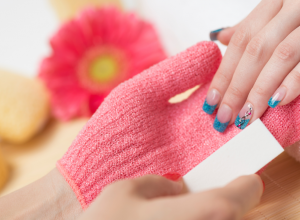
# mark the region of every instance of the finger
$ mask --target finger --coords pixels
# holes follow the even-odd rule
[[[153,175],[148,175],[132,180],[132,184],[134,188],[134,193],[140,197],[144,198],[149,199],[157,197],[168,196],[176,195],[180,194],[183,188],[183,182],[181,181],[173,181],[168,179],[164,177]]]
[[[299,76],[300,46],[298,42],[300,37],[300,28],[298,27],[293,31],[278,45],[270,59],[261,72],[250,93],[247,100],[247,103],[252,103],[255,109],[253,116],[250,123],[263,115],[269,104],[270,107],[276,107],[283,98],[287,98],[283,103],[287,104],[298,96],[300,92],[299,88],[300,84],[298,77]],[[286,95],[288,91],[288,95]]]
[[[219,192],[221,196],[224,195],[224,198],[228,200],[231,205],[233,213],[234,211],[238,220],[245,214],[257,205],[259,204],[262,195],[264,190],[264,186],[263,182],[259,176],[255,174],[251,175],[245,176],[240,177],[233,181],[220,190],[223,190]]]
[[[226,28],[219,33],[217,37],[217,38],[222,44],[227,46],[229,43],[233,35],[237,29],[238,27],[238,25],[236,25],[236,26],[228,28]]]
[[[249,210],[259,203],[263,190],[263,183],[261,179],[258,175],[254,174],[255,175],[243,176],[233,181],[223,188],[215,189],[208,191],[192,194],[186,194],[182,196],[179,196],[171,200],[167,199],[162,200],[162,204],[158,206],[161,207],[160,213],[165,213],[165,216],[173,217],[172,219],[233,219],[239,219]]]
[[[236,126],[243,130],[251,120],[254,120],[262,114],[261,109],[265,110],[267,106],[267,102],[260,103],[260,105],[256,105],[252,102],[245,102],[248,96],[262,70],[272,55],[277,46],[293,31],[297,28],[300,23],[300,16],[299,14],[296,22],[293,17],[296,11],[281,10],[249,43],[236,69],[231,82],[223,98],[222,102],[230,106],[233,112],[233,116],[231,122],[235,121]],[[272,77],[267,79],[270,86],[273,82],[275,86],[277,81],[272,78],[280,78],[281,74],[274,75],[272,72]],[[261,87],[257,87],[257,92],[265,96],[262,91]],[[266,98],[269,99],[272,94]],[[249,115],[246,115],[248,111]],[[274,66],[279,66],[275,64]]]
[[[210,32],[210,38],[212,41],[217,40],[221,42],[222,44],[227,46],[229,43],[233,35],[237,29],[239,25],[241,22],[240,23],[232,27],[223,28]]]
[[[294,99],[300,95],[300,63],[298,63],[296,67],[291,71],[285,79],[280,87],[274,94],[270,100],[270,106],[274,108],[277,105],[285,105],[289,103],[294,100]]]
[[[281,1],[272,1],[268,0],[266,1],[261,1],[258,5],[241,23],[233,35],[231,39],[228,47],[218,70],[212,82],[208,93],[206,98],[213,97],[217,97],[214,99],[207,99],[207,105],[211,106],[213,110],[217,107],[217,104],[220,104],[221,100],[229,86],[233,75],[240,60],[244,52],[246,47],[252,38],[254,36],[279,12],[282,6]],[[209,93],[219,93],[219,96],[214,96]]]

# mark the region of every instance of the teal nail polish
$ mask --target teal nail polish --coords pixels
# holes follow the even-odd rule
[[[213,113],[217,106],[220,100],[221,96],[219,92],[215,89],[211,89],[207,94],[206,98],[202,107],[203,111],[210,115],[213,114]]]
[[[286,94],[287,90],[285,87],[279,87],[275,92],[271,98],[269,99],[268,104],[271,108],[274,108],[282,101]]]
[[[282,100],[275,101],[277,100],[273,100],[273,98],[270,98],[268,102],[268,104],[271,108],[275,108],[281,101]]]
[[[228,125],[232,117],[232,109],[226,104],[222,104],[219,109],[216,117],[214,121],[213,128],[218,131],[220,132],[224,132]]]
[[[210,32],[210,40],[212,41],[216,41],[217,39],[218,33],[222,31],[223,30],[225,29],[223,28],[221,28]]]
[[[251,119],[241,119],[239,115],[238,115],[235,121],[235,125],[240,129],[244,129],[248,124],[250,120]]]
[[[218,131],[222,133],[225,131],[229,123],[229,121],[225,123],[223,123],[219,122],[219,121],[216,115],[214,122],[213,127],[213,128]]]
[[[209,105],[205,99],[203,106],[202,107],[203,111],[210,115],[213,114],[213,113],[217,106],[217,104],[215,105]]]

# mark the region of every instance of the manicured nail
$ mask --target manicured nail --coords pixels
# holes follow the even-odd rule
[[[216,41],[217,39],[217,37],[219,33],[220,32],[226,28],[221,28],[210,32],[210,40],[212,41]]]
[[[214,129],[222,133],[223,132],[224,132],[228,125],[231,119],[232,115],[232,110],[228,105],[224,104],[222,104],[219,109],[213,125]]]
[[[281,87],[279,88],[278,88],[270,99],[269,98],[268,104],[271,108],[275,108],[283,99],[286,94],[286,89],[285,87]]]
[[[162,176],[168,179],[174,181],[178,181],[182,176],[180,174],[176,173],[168,173]]]
[[[253,114],[253,107],[250,103],[246,103],[243,108],[242,108],[235,121],[235,125],[240,129],[244,129],[246,127],[250,120]]]
[[[204,112],[211,115],[214,111],[216,109],[217,105],[220,100],[221,95],[220,94],[216,89],[213,89],[209,91],[207,95],[202,108]]]

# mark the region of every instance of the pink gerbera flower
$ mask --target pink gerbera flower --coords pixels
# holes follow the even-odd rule
[[[54,116],[62,120],[67,120],[77,116],[91,116],[96,110],[108,93],[121,82],[130,78],[156,63],[166,58],[165,53],[160,43],[157,35],[153,27],[148,23],[139,19],[133,14],[123,13],[112,7],[105,8],[91,8],[84,11],[76,18],[63,25],[50,41],[52,49],[52,54],[48,57],[44,59],[40,67],[39,77],[44,81],[51,94],[52,108]]]

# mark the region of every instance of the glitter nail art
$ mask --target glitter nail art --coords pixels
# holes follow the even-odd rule
[[[248,104],[244,106],[241,111],[237,117],[235,121],[235,125],[240,129],[244,129],[248,124],[252,116],[253,112],[253,108],[251,104]]]
[[[216,117],[213,125],[214,129],[222,133],[224,132],[227,127],[229,123],[229,121],[225,123],[223,123],[219,122],[218,118]]]
[[[215,105],[209,105],[206,100],[205,100],[202,108],[205,113],[206,111],[206,113],[211,115],[211,113],[212,115],[217,106],[217,104]]]

